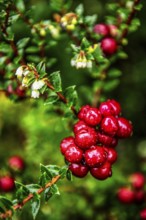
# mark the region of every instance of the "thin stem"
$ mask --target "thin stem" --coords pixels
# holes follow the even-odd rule
[[[39,189],[38,189],[36,193],[39,194],[40,194],[45,191],[45,189],[49,188],[50,187],[54,184],[59,180],[61,176],[60,175],[56,175],[58,176],[53,177],[51,181],[46,184],[45,187],[43,187]],[[34,195],[31,193],[20,203],[22,204],[17,204],[12,207],[14,211],[15,211],[22,208],[24,205],[32,199],[33,199]],[[7,210],[6,212],[1,214],[0,217],[0,219],[3,219],[10,218],[12,215],[13,214],[11,210]]]

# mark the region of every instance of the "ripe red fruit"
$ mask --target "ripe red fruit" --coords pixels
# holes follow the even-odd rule
[[[100,167],[99,168],[95,167],[90,169],[90,172],[92,176],[99,180],[103,180],[107,179],[107,178],[112,176],[111,164],[108,162],[105,163]]]
[[[104,146],[105,151],[106,149],[107,155],[107,161],[111,164],[115,163],[115,162],[117,159],[117,152],[112,148],[107,147],[105,148]]]
[[[117,196],[120,202],[127,204],[129,204],[133,202],[134,202],[135,198],[135,195],[134,190],[133,192],[130,188],[126,187],[123,187],[119,189],[117,193]]]
[[[96,147],[86,150],[85,155],[84,154],[85,160],[86,162],[89,167],[96,167],[94,166],[98,167],[102,165],[104,162],[105,164],[105,162],[107,158],[107,153],[104,149],[103,147],[99,146],[94,146]]]
[[[144,209],[140,211],[140,216],[141,220],[146,220],[146,208],[144,208]]]
[[[118,125],[117,120],[114,116],[108,116],[104,118],[103,119],[101,123],[101,130],[107,134],[113,136],[117,133],[118,129]]]
[[[15,91],[18,96],[20,97],[24,97],[25,95],[25,90],[20,86],[18,86]]]
[[[94,26],[93,31],[93,32],[103,36],[107,36],[109,33],[109,29],[107,25],[105,24],[98,24]]]
[[[0,178],[0,190],[4,192],[11,192],[15,187],[14,179],[12,177],[8,176],[4,176]]]
[[[116,116],[120,114],[121,112],[121,107],[119,103],[117,101],[113,100],[109,100],[105,102],[103,102],[101,103],[99,109],[102,115],[105,116],[109,116],[111,115]]]
[[[117,47],[117,42],[115,41],[116,40],[110,37],[108,37],[103,39],[102,38],[101,44],[101,48],[104,54],[105,53],[107,55],[112,55],[117,51],[118,45]]]
[[[142,190],[137,190],[139,191],[135,191],[135,201],[136,203],[140,203],[144,202],[145,196],[145,192]]]
[[[83,130],[87,130],[87,126],[88,127],[85,123],[86,122],[80,120],[76,123],[75,124],[73,129],[75,134],[81,131],[82,133]]]
[[[110,143],[109,147],[114,148],[118,145],[118,139],[117,138],[113,138],[113,140],[111,144]]]
[[[89,170],[87,166],[85,165],[73,163],[69,165],[69,169],[70,169],[73,175],[81,178],[86,176],[88,172],[88,170]]]
[[[81,120],[83,120],[87,112],[90,108],[90,106],[88,105],[84,105],[86,106],[82,106],[78,114],[78,118]]]
[[[74,141],[74,137],[70,136],[68,137],[63,139],[60,144],[60,149],[62,154],[66,154],[65,153],[68,147],[69,146],[73,144],[75,144]]]
[[[88,124],[90,126],[95,126],[99,124],[101,120],[101,115],[100,111],[96,108],[91,107],[93,108],[88,109],[86,114],[85,115],[83,119],[87,125]]]
[[[24,161],[21,157],[16,155],[17,156],[13,156],[9,158],[8,163],[9,167],[14,170],[17,171],[23,171],[25,167],[25,165]]]
[[[65,152],[65,157],[68,162],[75,163],[79,163],[82,159],[83,155],[83,151],[74,144],[73,144],[69,146],[68,146],[67,150]]]
[[[145,182],[145,178],[143,174],[141,173],[137,173],[139,172],[135,173],[131,175],[130,174],[129,180],[134,188],[136,189],[140,189],[144,187]]]
[[[117,132],[117,136],[120,138],[127,138],[131,136],[133,131],[132,123],[126,119],[122,117],[118,117],[120,118],[117,118],[118,126],[119,127]]]
[[[115,142],[114,139],[116,139],[112,137],[100,132],[97,133],[98,137],[98,143],[101,143],[103,145],[109,145],[107,146],[111,145],[113,144],[111,143]]]
[[[75,134],[75,142],[77,146],[83,149],[86,149],[92,146],[93,145],[95,145],[97,141],[97,131],[96,133],[95,129],[89,127],[88,126],[86,130],[82,130],[79,132]]]

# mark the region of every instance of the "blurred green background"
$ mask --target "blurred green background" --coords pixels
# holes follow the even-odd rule
[[[132,138],[120,142],[117,148],[118,154],[118,160],[113,167],[113,177],[103,181],[98,181],[89,175],[83,179],[73,178],[72,183],[65,180],[60,181],[59,185],[61,196],[55,196],[46,204],[43,203],[37,219],[41,220],[72,220],[77,219],[84,220],[88,219],[101,220],[130,220],[139,219],[139,210],[145,205],[124,205],[119,202],[116,197],[116,193],[119,187],[127,184],[127,177],[132,173],[138,171],[145,173],[146,169],[146,118],[145,114],[146,110],[146,103],[145,99],[146,95],[146,75],[145,71],[146,67],[146,30],[145,26],[146,16],[146,2],[143,0],[143,8],[137,15],[140,19],[141,25],[138,31],[128,35],[129,44],[124,48],[128,55],[128,60],[119,60],[115,65],[122,70],[123,74],[120,79],[121,83],[115,90],[109,93],[107,98],[113,98],[120,102],[122,107],[123,115],[132,121],[134,129],[134,133]],[[52,106],[44,106],[42,100],[28,100],[21,102],[15,103],[11,101],[1,93],[0,100],[0,160],[1,174],[10,173],[7,164],[8,158],[12,155],[21,155],[24,159],[27,165],[25,171],[22,175],[15,174],[15,178],[25,184],[37,182],[40,173],[39,168],[39,163],[63,165],[64,161],[59,149],[59,143],[63,138],[72,134],[66,119],[62,120],[62,118],[52,112]],[[90,86],[91,82],[89,75],[84,71],[78,71],[70,66],[70,60],[71,56],[66,49],[68,42],[63,39],[59,44],[58,47],[53,49],[48,56],[54,57],[58,58],[57,64],[51,70],[61,70],[63,87],[76,84],[79,96],[82,97],[81,103],[86,105],[86,98],[82,91],[83,85]],[[80,3],[84,3],[85,7],[85,12],[88,14],[98,13],[99,18],[99,22],[104,21],[105,9],[105,4],[109,1],[97,1],[93,0],[77,1],[73,1],[73,8]],[[36,5],[37,10],[34,11],[35,20],[47,19],[49,15],[49,1],[34,1],[27,2],[28,8],[31,3]],[[32,220],[31,211],[27,210],[27,204],[21,214],[19,212],[13,219],[27,220]],[[27,34],[27,28],[25,32],[20,22],[14,28],[17,38],[25,37]]]

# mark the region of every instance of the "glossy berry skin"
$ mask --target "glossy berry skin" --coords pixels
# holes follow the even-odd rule
[[[84,149],[85,150],[93,145],[95,145],[97,141],[97,131],[96,133],[95,129],[91,128],[88,127],[86,130],[82,130],[82,131],[75,134],[75,141],[76,145],[82,149]]]
[[[117,51],[118,45],[117,47],[117,42],[115,41],[116,40],[110,37],[108,37],[103,39],[102,38],[101,44],[101,48],[104,54],[107,55],[112,55]]]
[[[78,114],[78,118],[81,120],[83,120],[87,112],[91,107],[88,105],[84,105],[86,106],[82,106]]]
[[[82,159],[83,155],[83,151],[74,144],[73,144],[69,146],[68,147],[65,153],[65,158],[68,162],[75,163],[79,163]]]
[[[96,24],[93,29],[93,32],[100,35],[105,36],[107,36],[109,33],[109,29],[107,25],[105,24]]]
[[[82,178],[86,176],[88,172],[88,170],[89,170],[87,166],[85,165],[73,163],[69,165],[69,168],[74,176]]]
[[[139,172],[132,174],[129,178],[129,180],[131,183],[133,187],[133,188],[138,189],[140,189],[144,187],[145,182],[145,178],[143,174],[141,173],[137,173]]]
[[[90,172],[92,176],[99,180],[103,180],[107,179],[107,178],[112,176],[111,164],[107,162],[105,163],[100,167],[99,168],[95,167],[90,169]]]
[[[146,220],[146,208],[144,208],[144,209],[140,211],[140,219],[142,220]]]
[[[25,166],[24,160],[19,156],[15,155],[17,156],[13,156],[9,158],[8,163],[9,167],[13,170],[15,171],[19,171],[19,172],[24,170]]]
[[[130,121],[122,117],[118,117],[120,118],[117,118],[118,125],[119,129],[118,127],[117,137],[122,138],[127,138],[131,136],[133,131],[133,129],[132,125]]]
[[[108,101],[101,103],[99,109],[102,115],[102,116],[106,117],[104,116],[111,116],[109,115],[118,116],[121,112],[121,107],[119,103],[117,101],[113,100],[108,100]]]
[[[0,190],[3,192],[10,192],[14,190],[15,186],[14,179],[12,177],[8,176],[4,176],[0,178]]]
[[[98,167],[104,164],[107,158],[107,153],[104,149],[103,147],[99,146],[94,146],[96,147],[86,150],[84,157],[87,165],[90,167],[96,167],[94,166]]]
[[[79,132],[82,132],[83,130],[87,130],[88,128],[87,124],[83,121],[81,120],[80,120],[74,124],[74,126],[73,130],[75,134]]]
[[[68,137],[63,139],[60,144],[60,150],[62,154],[66,154],[65,153],[68,147],[69,146],[73,144],[75,144],[74,141],[74,137],[70,136]]]
[[[117,152],[112,148],[105,147],[107,148],[105,148],[104,146],[105,151],[106,149],[107,155],[107,161],[111,164],[115,163],[117,159]]]
[[[119,189],[117,195],[118,198],[120,202],[127,204],[133,203],[135,199],[135,195],[134,190],[133,192],[130,188],[126,187],[123,187]]]
[[[108,117],[104,117],[101,123],[101,130],[105,133],[111,136],[113,136],[117,133],[118,129],[118,125],[117,120],[114,116],[106,116]]]
[[[117,138],[113,138],[113,139],[110,145],[109,146],[109,147],[114,148],[118,145],[118,139]]]
[[[112,143],[113,143],[115,138],[112,137],[100,132],[97,132],[98,138],[98,143],[102,144],[103,145],[109,145],[107,146],[112,145]]]
[[[101,115],[100,111],[96,108],[93,108],[93,107],[89,109],[85,115],[83,119],[87,125],[91,126],[95,126],[99,124],[101,120]]]

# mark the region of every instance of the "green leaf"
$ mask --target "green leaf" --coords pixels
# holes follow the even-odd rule
[[[46,173],[44,173],[40,176],[39,183],[42,187],[45,187],[46,183]]]
[[[25,5],[23,0],[18,0],[17,2],[16,0],[16,5],[18,9],[22,12],[26,11],[25,10]]]
[[[78,97],[77,93],[75,89],[76,86],[74,85],[66,88],[64,93],[67,100],[67,104],[69,107],[73,106],[77,104]]]
[[[51,188],[52,187],[49,187],[45,189],[44,194],[44,198],[46,202],[51,198],[53,194],[52,195]]]
[[[71,47],[74,52],[78,53],[80,50],[81,49],[77,46],[73,44],[71,44]]]
[[[27,187],[21,183],[16,181],[15,180],[15,185],[16,189],[20,189],[20,187],[23,191],[24,192],[27,194],[29,194],[30,193]]]
[[[35,219],[39,211],[40,207],[40,195],[39,195],[35,193],[32,200],[31,201],[31,209],[33,217],[33,219]]]
[[[42,173],[46,173],[49,178],[52,179],[53,176],[51,172],[47,167],[42,164],[40,164],[41,173],[44,174]]]
[[[120,81],[119,79],[116,79],[105,83],[105,85],[103,87],[104,91],[108,92],[114,89],[119,85]]]
[[[72,179],[72,174],[70,170],[68,169],[66,173],[66,177],[70,182]]]
[[[31,46],[27,48],[26,48],[25,52],[30,53],[37,53],[39,50],[39,48],[35,46]]]
[[[17,45],[18,49],[24,48],[28,43],[30,39],[31,38],[24,38],[20,40],[17,42]]]
[[[49,96],[45,102],[44,105],[52,104],[58,101],[58,99],[59,99],[57,95],[51,95],[53,96]]]
[[[28,189],[30,193],[34,193],[35,192],[39,189],[40,189],[41,186],[37,184],[28,184],[30,185],[26,185],[26,186]]]
[[[120,77],[122,74],[122,72],[118,69],[111,69],[108,73],[108,77],[112,78],[116,77]]]
[[[88,16],[85,17],[85,23],[88,25],[93,26],[97,20],[97,16],[95,13],[94,15]]]
[[[59,175],[60,173],[62,180],[65,176],[66,178],[66,175],[68,168],[69,167],[66,166],[62,167],[59,171]]]
[[[45,74],[46,76],[46,66],[44,61],[41,61],[36,67],[37,70],[40,76],[43,77]]]
[[[62,87],[61,82],[60,72],[58,71],[56,72],[52,72],[54,73],[50,74],[49,79],[52,84],[54,88],[55,93],[56,92],[58,92],[62,91]]]
[[[138,4],[136,5],[135,5],[134,9],[137,9],[135,10],[140,11],[142,9],[143,5],[142,4]]]
[[[15,15],[14,15],[10,17],[9,18],[9,22],[13,24],[14,23],[17,21],[20,16],[19,14]]]
[[[90,45],[89,41],[84,37],[82,40],[81,45],[81,47],[83,50],[89,47]]]
[[[55,194],[60,195],[59,189],[58,188],[56,184],[53,184],[51,187],[51,191],[53,195]]]
[[[6,209],[11,209],[13,205],[13,203],[8,199],[2,196],[0,196],[0,201],[4,206]]]
[[[76,14],[80,16],[83,15],[84,11],[84,7],[83,4],[79,4],[76,8],[75,10]]]

